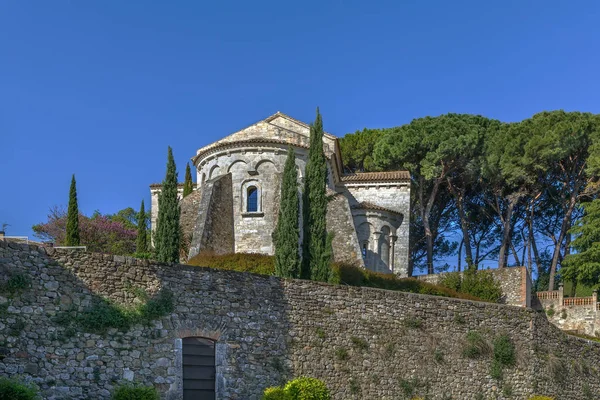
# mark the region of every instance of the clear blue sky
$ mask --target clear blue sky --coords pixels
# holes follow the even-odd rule
[[[80,209],[87,215],[97,209],[107,214],[149,199],[148,185],[164,178],[167,145],[173,146],[181,180],[185,165],[196,149],[279,110],[304,121],[312,121],[317,104],[323,113],[325,129],[339,136],[366,127],[386,127],[404,124],[416,117],[452,112],[477,113],[507,121],[520,120],[542,110],[559,109],[600,112],[600,3],[553,1],[388,1],[276,1],[36,1],[0,0],[0,223],[9,222],[8,235],[31,235],[31,225],[45,220],[49,206],[66,204],[71,173],[77,174]]]

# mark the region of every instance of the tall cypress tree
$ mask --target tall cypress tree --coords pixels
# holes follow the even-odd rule
[[[298,278],[300,274],[299,235],[299,199],[297,190],[298,186],[297,180],[298,176],[295,163],[295,154],[294,149],[290,146],[288,150],[287,158],[284,169],[281,190],[281,196],[279,213],[277,225],[275,233],[275,272],[277,276],[291,278]]]
[[[186,164],[185,178],[184,183],[183,196],[184,198],[188,195],[192,193],[193,189],[193,184],[190,166],[189,167],[189,163]]]
[[[145,209],[144,200],[142,200],[140,210],[137,217],[137,227],[136,250],[137,253],[148,253],[147,238],[147,222]]]
[[[177,173],[171,147],[169,145],[166,177],[162,184],[162,189],[158,197],[158,212],[155,239],[156,260],[164,262],[178,262],[179,258],[180,236],[180,229],[179,225],[180,213],[180,209],[177,194]]]
[[[323,149],[323,127],[321,115],[317,107],[316,121],[310,126],[310,146],[308,160],[306,167],[306,174],[303,198],[303,256],[301,276],[304,278],[319,281],[328,281],[330,277],[330,266],[331,254],[326,227],[327,200],[326,196],[327,170],[326,160]]]
[[[79,217],[77,196],[76,185],[76,181],[73,173],[70,188],[68,207],[66,230],[66,234],[65,243],[66,246],[80,246],[79,223],[78,217]]]

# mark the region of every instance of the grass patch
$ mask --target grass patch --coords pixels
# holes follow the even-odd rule
[[[326,335],[325,334],[324,330],[320,327],[319,326],[316,330],[317,337],[324,339]]]
[[[480,333],[476,331],[468,331],[462,353],[464,357],[472,359],[476,359],[490,354],[491,350],[490,346]]]
[[[364,340],[364,339],[352,336],[350,339],[355,348],[362,350],[367,350],[369,347],[368,343]]]
[[[270,256],[261,254],[249,253],[240,253],[219,255],[209,252],[204,252],[199,254],[187,261],[188,265],[214,268],[218,269],[231,270],[241,272],[247,272],[268,275],[274,275],[275,271],[274,256]]]
[[[413,317],[406,317],[403,321],[403,325],[408,328],[415,329],[421,329],[423,326],[423,321],[417,318]]]
[[[335,262],[332,266],[332,274],[331,283],[353,286],[378,288],[383,289],[448,297],[479,301],[485,301],[484,299],[465,293],[460,293],[447,287],[432,284],[412,278],[399,278],[393,274],[377,273],[352,265]],[[197,266],[267,275],[275,275],[274,257],[262,254],[246,253],[219,255],[213,253],[203,252],[187,261],[187,265]]]
[[[33,400],[38,399],[38,392],[36,387],[21,382],[13,378],[11,379],[3,377],[0,377],[0,399],[21,400]]]
[[[333,264],[332,283],[354,286],[360,286],[415,293],[464,299],[478,301],[482,301],[482,299],[469,294],[461,293],[446,287],[440,285],[436,285],[421,281],[415,278],[399,278],[393,274],[386,274],[373,272],[356,266],[339,263]]]
[[[349,357],[349,355],[346,349],[344,348],[340,348],[335,351],[336,360],[337,359],[343,361],[347,360]]]
[[[152,321],[158,319],[174,310],[173,295],[168,289],[164,288],[154,297],[147,299],[145,302],[135,307],[124,307],[116,305],[105,299],[98,299],[87,309],[80,313],[73,311],[64,311],[56,315],[53,319],[54,323],[65,328],[63,335],[66,339],[76,335],[75,325],[86,332],[92,333],[105,334],[109,329],[114,328],[124,331],[136,324],[143,324],[148,325]]]
[[[7,281],[1,284],[0,285],[0,293],[12,296],[30,287],[31,283],[31,278],[27,275],[20,273],[12,273]]]

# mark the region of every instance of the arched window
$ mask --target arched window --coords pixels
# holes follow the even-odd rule
[[[257,187],[253,186],[249,186],[247,190],[247,212],[257,212],[258,210],[258,191]]]

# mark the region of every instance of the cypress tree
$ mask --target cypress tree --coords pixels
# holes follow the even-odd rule
[[[179,258],[180,236],[179,217],[180,219],[180,209],[177,194],[177,173],[171,147],[169,145],[166,177],[162,184],[162,189],[158,197],[158,211],[155,239],[156,260],[164,262],[178,262]]]
[[[144,200],[142,200],[140,210],[137,217],[137,230],[136,247],[136,251],[138,254],[143,253],[148,253],[147,238],[147,231],[146,214],[145,209]]]
[[[78,217],[79,217],[78,207],[76,185],[76,181],[73,173],[70,188],[67,218],[66,231],[65,246],[80,246],[79,223]]]
[[[189,163],[187,163],[186,166],[185,178],[184,183],[183,196],[184,198],[188,195],[192,193],[193,189],[193,184],[190,166],[189,167]]]
[[[326,160],[323,149],[323,127],[321,115],[317,107],[316,121],[310,126],[310,146],[308,160],[306,167],[306,176],[303,197],[303,256],[301,276],[304,278],[319,281],[328,281],[330,277],[330,268],[331,252],[329,248],[331,244],[327,234],[326,227],[327,200],[326,196],[327,170]]]
[[[298,186],[297,180],[298,176],[295,163],[295,154],[294,149],[290,146],[288,150],[287,158],[284,169],[281,190],[281,195],[280,206],[277,225],[275,233],[275,272],[277,276],[291,278],[298,278],[300,274],[299,239],[299,200],[297,188]]]

